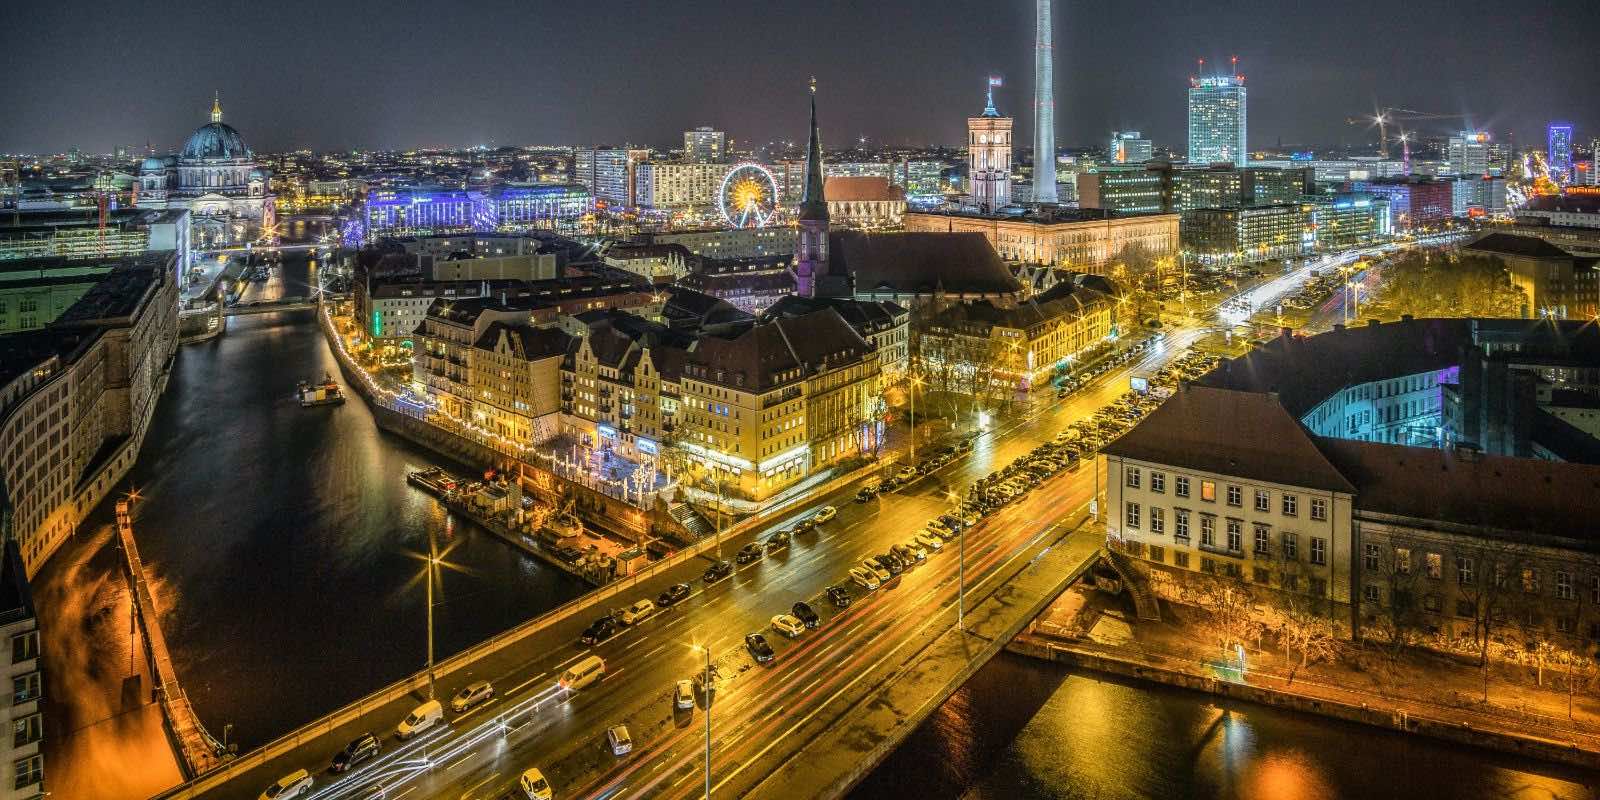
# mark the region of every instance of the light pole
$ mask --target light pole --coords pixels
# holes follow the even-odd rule
[[[965,563],[965,532],[966,528],[965,519],[958,514],[953,515],[961,524],[961,528],[958,534],[959,560],[958,607],[958,630],[965,631],[964,622]],[[958,503],[959,497],[954,490],[949,490],[946,495],[956,507],[959,513],[960,507]]]
[[[433,591],[434,575],[438,560],[435,533],[430,525],[429,530],[429,556],[427,564],[427,592],[426,596],[427,614],[427,650],[428,672],[428,699],[432,701],[435,697],[434,650],[434,628]]]
[[[712,751],[712,712],[713,692],[712,663],[709,645],[695,645],[695,649],[701,650],[705,657],[705,680],[704,684],[705,708],[705,743],[704,794],[705,800],[709,800],[712,788],[711,779]]]
[[[915,454],[916,444],[916,438],[915,427],[917,422],[915,412],[915,398],[917,388],[921,386],[922,382],[921,377],[913,377],[911,381],[910,404],[910,460],[913,465],[916,460]]]

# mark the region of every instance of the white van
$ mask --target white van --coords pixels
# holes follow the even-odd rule
[[[553,800],[553,791],[539,769],[531,768],[522,773],[519,780],[519,786],[528,800]]]
[[[397,727],[396,732],[399,739],[406,740],[426,730],[443,721],[443,708],[440,702],[436,700],[430,700],[416,707]]]
[[[288,800],[299,797],[310,791],[313,784],[313,779],[305,769],[299,769],[279,779],[260,794],[259,800]]]
[[[605,662],[598,656],[591,655],[579,661],[570,667],[562,676],[559,681],[559,685],[565,690],[575,690],[584,688],[601,679],[605,673]]]
[[[658,609],[652,600],[646,599],[641,599],[624,609],[619,616],[622,623],[626,625],[634,625],[653,615]]]

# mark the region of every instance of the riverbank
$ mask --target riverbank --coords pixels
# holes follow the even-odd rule
[[[1399,659],[1339,659],[1303,666],[1270,648],[1244,648],[1241,657],[1222,657],[1208,645],[1208,633],[1170,622],[1139,622],[1130,610],[1080,587],[1065,593],[1059,605],[1072,606],[1072,623],[1035,625],[1007,646],[1012,652],[1091,671],[1402,732],[1588,770],[1600,770],[1600,706],[1591,694],[1524,685],[1502,671],[1492,673],[1485,693],[1481,670],[1445,658],[1413,653]]]

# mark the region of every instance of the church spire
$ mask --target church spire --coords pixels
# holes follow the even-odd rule
[[[829,218],[824,189],[824,179],[819,130],[816,111],[816,81],[813,77],[810,82],[811,102],[811,114],[804,189],[800,210],[800,219],[826,222]]]
[[[210,118],[213,123],[220,123],[223,117],[223,113],[220,104],[220,93],[214,93],[214,103],[211,111]]]

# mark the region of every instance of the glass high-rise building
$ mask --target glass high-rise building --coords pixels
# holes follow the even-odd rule
[[[1491,138],[1488,132],[1477,130],[1464,130],[1449,138],[1447,146],[1447,160],[1450,173],[1462,177],[1478,178],[1489,174],[1492,161],[1490,154]]]
[[[1188,96],[1188,162],[1194,164],[1230,163],[1242,167],[1246,164],[1247,93],[1242,74],[1192,78]]]
[[[1551,179],[1562,184],[1569,183],[1572,178],[1574,161],[1572,147],[1573,126],[1568,124],[1551,123],[1547,130],[1547,164]]]
[[[1112,133],[1108,155],[1112,164],[1140,164],[1153,159],[1153,145],[1151,140],[1142,137],[1139,131],[1120,131]]]

